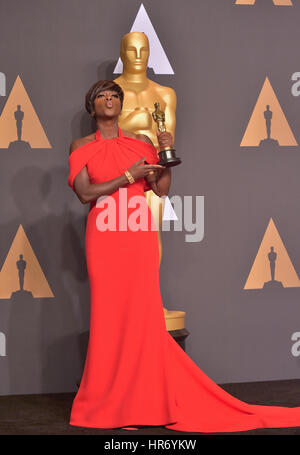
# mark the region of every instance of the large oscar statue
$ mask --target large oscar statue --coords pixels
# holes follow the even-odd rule
[[[121,86],[125,94],[122,112],[119,118],[119,124],[122,129],[128,130],[138,134],[145,134],[150,138],[157,149],[159,149],[156,132],[157,126],[152,116],[154,103],[158,103],[165,114],[165,122],[166,130],[172,134],[175,141],[176,111],[176,92],[171,88],[162,86],[147,78],[147,69],[149,54],[149,43],[148,38],[143,32],[132,32],[125,35],[122,39],[120,56],[123,63],[123,71],[120,77],[116,78],[115,82]],[[150,208],[156,223],[159,243],[160,263],[162,255],[161,231],[164,198],[159,197],[151,190],[145,193],[146,200]],[[166,324],[167,330],[180,330],[185,328],[185,312],[181,311],[170,311],[164,308]]]

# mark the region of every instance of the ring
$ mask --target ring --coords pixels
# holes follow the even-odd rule
[[[149,173],[149,175],[155,174],[154,173],[154,171],[152,169]]]

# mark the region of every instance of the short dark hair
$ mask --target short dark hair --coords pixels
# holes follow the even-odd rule
[[[85,106],[88,113],[91,114],[94,109],[94,103],[95,99],[100,92],[106,90],[116,91],[119,95],[121,104],[121,109],[122,109],[124,97],[124,93],[121,87],[116,83],[112,80],[99,80],[99,81],[92,85],[92,86],[87,93],[85,99]]]

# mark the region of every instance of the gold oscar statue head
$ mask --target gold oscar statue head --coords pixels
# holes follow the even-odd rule
[[[122,74],[114,80],[115,82],[122,87],[125,95],[123,108],[119,120],[120,127],[138,134],[144,134],[148,136],[156,147],[159,147],[156,131],[156,124],[152,115],[154,102],[159,102],[161,111],[165,114],[165,120],[166,130],[171,133],[174,140],[176,121],[176,92],[171,88],[160,85],[147,77],[147,73],[150,51],[150,47],[149,40],[146,34],[142,32],[131,32],[124,35],[121,40],[120,51],[120,55],[123,65]]]
[[[121,46],[120,55],[123,65],[123,72],[128,73],[134,74],[138,74],[145,73],[147,69],[148,62],[150,50],[149,49],[149,43],[148,38],[146,34],[141,32],[130,32],[123,37],[121,41]]]

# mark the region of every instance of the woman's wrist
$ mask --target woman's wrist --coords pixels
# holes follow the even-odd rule
[[[135,182],[135,180],[130,172],[131,171],[126,170],[124,174],[126,177],[127,181],[131,184]]]

